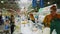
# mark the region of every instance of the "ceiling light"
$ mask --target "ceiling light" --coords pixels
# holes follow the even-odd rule
[[[50,4],[50,2],[47,3]]]

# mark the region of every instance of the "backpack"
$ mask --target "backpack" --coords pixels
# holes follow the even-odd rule
[[[51,20],[50,25],[50,34],[52,34],[52,31],[55,29],[57,33],[58,34],[60,34],[60,19],[59,18],[55,18]]]

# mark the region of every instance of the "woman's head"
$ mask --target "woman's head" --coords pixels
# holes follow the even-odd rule
[[[6,20],[6,23],[9,23],[9,20]]]
[[[54,17],[56,14],[57,9],[55,5],[53,5],[50,9],[51,11],[51,13]]]
[[[33,16],[33,14],[30,14],[30,16]]]
[[[11,15],[11,19],[14,20],[14,15]]]

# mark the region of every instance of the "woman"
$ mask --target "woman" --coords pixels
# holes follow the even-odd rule
[[[14,30],[14,29],[15,23],[14,25],[15,21],[14,16],[12,14],[10,19],[11,29],[11,34],[13,34]]]
[[[4,32],[7,34],[9,33],[9,28],[10,26],[9,22],[10,24],[9,20],[6,20],[4,26],[5,24],[5,28]]]
[[[33,23],[35,23],[35,19],[33,15],[34,14],[30,14],[30,18]]]

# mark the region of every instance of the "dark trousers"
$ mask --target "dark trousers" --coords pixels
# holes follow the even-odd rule
[[[11,34],[13,34],[14,30],[14,25],[11,25]]]

